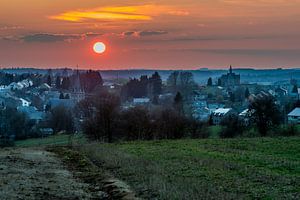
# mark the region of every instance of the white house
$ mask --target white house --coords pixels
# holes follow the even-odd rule
[[[20,98],[20,100],[22,104],[23,107],[29,107],[31,104],[32,103],[22,98]]]
[[[288,123],[291,124],[300,124],[300,108],[296,108],[288,114]]]
[[[220,125],[220,124],[224,118],[228,116],[232,111],[232,108],[220,108],[216,110],[212,113],[212,120],[214,125]]]

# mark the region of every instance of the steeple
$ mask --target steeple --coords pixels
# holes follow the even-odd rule
[[[74,88],[74,92],[81,92],[80,76],[79,66],[77,64],[76,74],[75,75]]]
[[[232,74],[232,66],[230,65],[229,73]]]

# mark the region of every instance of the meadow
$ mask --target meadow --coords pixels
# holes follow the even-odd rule
[[[286,138],[280,137],[278,138],[228,139],[227,140],[215,139],[193,140],[189,139],[183,140],[174,140],[139,142],[130,142],[114,144],[87,144],[77,148],[81,152],[89,158],[98,166],[108,171],[118,178],[125,181],[137,192],[138,196],[148,199],[261,199],[300,199],[300,137],[294,137]]]

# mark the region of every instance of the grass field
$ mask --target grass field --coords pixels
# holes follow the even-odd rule
[[[161,141],[141,142],[134,142],[115,144],[91,144],[85,145],[79,149],[98,165],[109,171],[117,177],[129,183],[136,191],[138,195],[147,199],[254,199],[300,199],[300,137],[292,137],[290,138],[266,138],[222,140],[218,139],[194,140]]]
[[[82,144],[86,143],[87,140],[86,139],[83,135],[55,135],[51,136],[48,136],[50,137],[31,139],[23,140],[16,141],[15,144],[16,147],[27,147],[46,146],[55,146],[70,145],[78,143]]]

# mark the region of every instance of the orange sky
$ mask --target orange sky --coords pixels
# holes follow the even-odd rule
[[[237,67],[275,68],[280,67],[300,67],[300,0],[158,0],[109,0],[8,0],[0,0],[0,67],[73,67],[79,64],[81,68],[108,69],[135,68],[184,69],[194,69],[202,67],[221,68],[231,64]],[[92,46],[95,41],[104,41],[107,46],[107,52],[101,55],[93,53]]]

